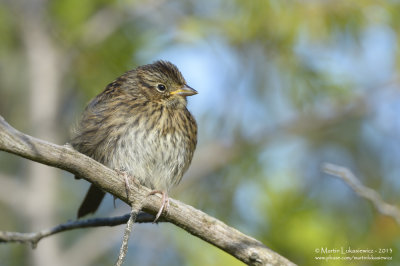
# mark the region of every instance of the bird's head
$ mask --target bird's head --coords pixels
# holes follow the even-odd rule
[[[187,85],[185,80],[181,73],[175,65],[167,61],[156,61],[154,63],[138,67],[134,72],[136,79],[135,87],[139,90],[137,92],[141,94],[149,100],[153,102],[165,105],[166,107],[177,108],[185,107],[187,103],[186,97],[197,94],[197,91]]]

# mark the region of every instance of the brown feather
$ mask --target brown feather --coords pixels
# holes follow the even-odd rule
[[[170,188],[178,183],[189,166],[197,143],[197,123],[186,107],[187,102],[186,97],[172,92],[186,87],[186,82],[176,66],[166,61],[158,61],[154,63],[139,67],[124,74],[108,85],[103,92],[96,96],[88,105],[84,111],[71,142],[74,148],[111,168],[124,171],[135,177],[144,185],[150,188],[168,192]],[[104,195],[100,195],[99,190],[92,185],[78,213],[79,217],[95,211],[100,203]],[[161,90],[160,84],[164,86],[165,90]],[[193,90],[191,95],[197,93]]]

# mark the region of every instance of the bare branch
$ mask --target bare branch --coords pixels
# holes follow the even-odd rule
[[[127,223],[127,222],[131,214],[127,214],[122,216],[102,218],[96,218],[84,220],[80,220],[70,221],[63,224],[58,225],[52,228],[43,230],[38,232],[29,233],[11,232],[0,231],[0,242],[11,242],[30,243],[34,249],[41,239],[58,233],[76,229],[95,227],[115,226]],[[140,212],[136,219],[136,223],[148,223],[154,221],[154,216],[144,212]],[[159,221],[163,223],[163,220]]]
[[[65,170],[82,177],[125,202],[131,204],[127,197],[125,190],[125,183],[123,177],[114,171],[86,156],[74,150],[67,145],[61,146],[57,145],[34,138],[18,131],[12,127],[0,116],[0,149],[34,161]],[[268,248],[257,240],[246,235],[218,220],[190,206],[170,198],[170,206],[167,214],[163,216],[164,220],[172,223],[192,234],[223,250],[247,264],[256,265],[293,265],[293,263]],[[154,214],[158,211],[161,204],[161,200],[159,196],[152,196],[147,198],[143,205],[143,211]],[[134,201],[138,201],[148,195],[149,189],[134,182],[130,194],[130,198]]]
[[[358,195],[370,201],[381,214],[389,216],[395,219],[400,226],[400,209],[393,205],[386,203],[376,191],[363,185],[359,179],[347,168],[332,164],[326,162],[323,166],[323,170],[327,173],[337,177],[345,181],[353,190]]]
[[[125,259],[127,252],[128,248],[128,244],[129,238],[133,228],[134,223],[135,223],[140,210],[142,209],[143,203],[145,199],[144,198],[139,202],[133,202],[131,209],[130,216],[125,229],[124,233],[123,240],[118,258],[118,259],[115,265],[117,266],[121,266],[123,263]],[[127,184],[126,185],[127,190],[129,186],[128,184]]]

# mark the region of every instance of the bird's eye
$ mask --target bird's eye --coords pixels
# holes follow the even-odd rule
[[[160,92],[164,92],[166,90],[166,86],[163,84],[158,84],[157,86],[157,90]]]

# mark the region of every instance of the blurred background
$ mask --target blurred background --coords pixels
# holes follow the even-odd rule
[[[197,119],[199,126],[198,146],[190,170],[171,196],[195,207],[256,238],[278,253],[301,265],[346,265],[347,261],[321,262],[314,260],[315,248],[392,249],[392,261],[359,261],[352,265],[398,265],[400,261],[400,227],[392,218],[379,214],[371,203],[359,197],[342,181],[323,173],[321,166],[325,161],[350,168],[363,184],[374,189],[389,203],[398,205],[400,201],[400,94],[399,63],[400,1],[286,1],[270,0],[234,1],[230,0],[180,1],[147,0],[143,1],[17,0],[1,0],[0,5],[0,115],[20,131],[59,144],[67,143],[70,130],[89,100],[104,89],[107,84],[127,70],[160,59],[169,60],[179,67],[187,81],[199,94],[190,98],[188,107]],[[38,231],[75,218],[77,209],[89,185],[86,181],[74,179],[70,173],[34,163],[0,151],[0,230],[26,232]],[[125,226],[74,230],[43,239],[34,251],[26,244],[0,244],[0,265],[111,265],[116,261]],[[125,265],[242,265],[236,259],[170,224],[136,225],[132,236]],[[113,208],[112,197],[108,196],[95,216],[125,215],[130,209],[123,203],[117,200],[117,208]]]

